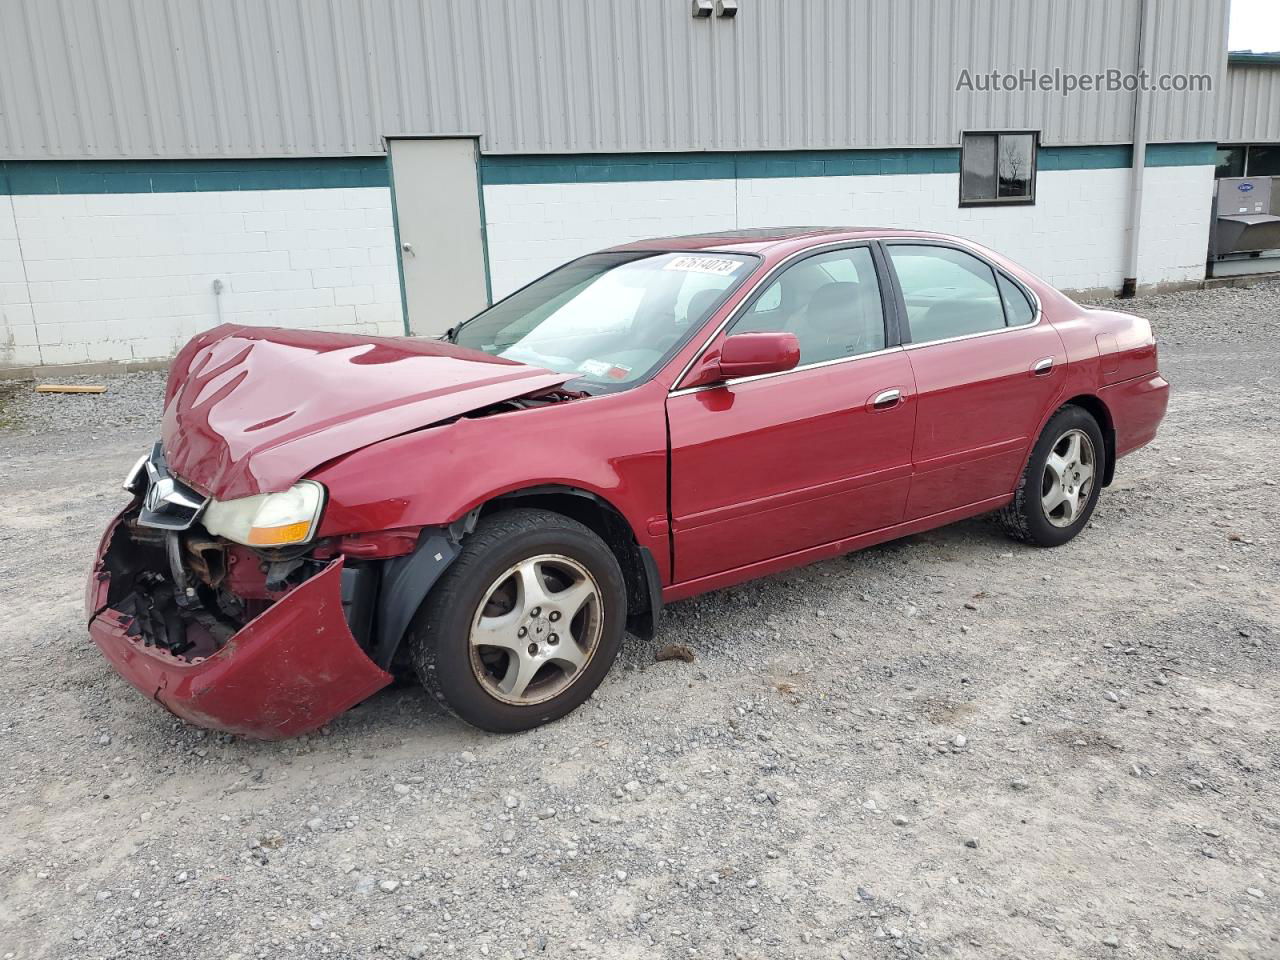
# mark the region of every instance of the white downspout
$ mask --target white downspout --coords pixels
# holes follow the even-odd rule
[[[1136,296],[1141,243],[1141,230],[1146,152],[1149,121],[1149,92],[1139,84],[1134,100],[1132,138],[1133,142],[1129,221],[1129,240],[1125,274],[1120,294],[1123,299]],[[1140,0],[1137,59],[1138,74],[1150,80],[1151,68],[1150,62],[1153,44],[1154,20],[1151,14],[1151,0]]]

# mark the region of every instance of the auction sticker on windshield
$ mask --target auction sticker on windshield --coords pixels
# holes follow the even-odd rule
[[[742,261],[724,258],[701,256],[679,256],[668,262],[663,268],[664,270],[707,274],[723,276],[731,275],[744,265]]]
[[[625,380],[630,373],[632,368],[629,366],[588,358],[578,365],[577,371],[591,377],[603,379]]]

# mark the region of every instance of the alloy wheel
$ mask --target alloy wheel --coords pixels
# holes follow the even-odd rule
[[[545,554],[523,560],[503,572],[485,592],[473,620],[470,638],[471,661],[476,678],[490,695],[505,703],[525,706],[544,702],[562,693],[583,673],[596,651],[602,634],[604,613],[599,585],[585,566],[566,556]]]
[[[1052,447],[1046,462],[1042,480],[1041,499],[1044,514],[1049,523],[1057,527],[1068,527],[1075,523],[1088,504],[1094,484],[1097,462],[1093,442],[1085,432],[1079,429],[1071,429],[1058,438]]]

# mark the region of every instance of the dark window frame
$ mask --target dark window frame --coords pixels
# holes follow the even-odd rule
[[[960,141],[960,156],[958,190],[959,207],[1008,206],[1034,206],[1036,202],[1038,171],[1038,155],[1040,147],[1040,130],[962,130]],[[1032,137],[1031,160],[1031,168],[1028,178],[1031,192],[1027,196],[983,199],[966,199],[964,187],[965,166],[964,161],[967,137],[986,136],[996,138],[996,192],[999,193],[999,172],[1000,138],[1007,136],[1028,136]]]

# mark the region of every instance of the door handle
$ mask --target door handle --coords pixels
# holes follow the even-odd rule
[[[1031,369],[1031,375],[1038,377],[1046,376],[1051,373],[1054,365],[1054,358],[1051,356],[1039,359],[1033,365]]]
[[[869,405],[874,410],[885,410],[892,409],[897,406],[902,402],[902,394],[900,388],[891,388],[882,391],[874,396],[871,400]]]

